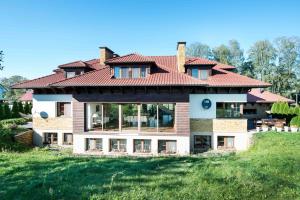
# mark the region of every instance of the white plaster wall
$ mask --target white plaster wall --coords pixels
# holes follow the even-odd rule
[[[33,117],[39,117],[41,112],[46,112],[48,115],[48,117],[56,117],[56,102],[72,102],[72,95],[57,95],[53,94],[55,95],[33,95],[33,107],[32,109]]]
[[[73,135],[73,153],[80,154],[89,154],[89,153],[85,151],[86,147],[85,140],[87,138],[102,138],[103,144],[103,154],[110,154],[109,149],[109,139],[114,139],[112,138],[121,139],[126,139],[127,141],[127,154],[130,155],[136,155],[133,151],[133,140],[136,139],[151,139],[151,154],[153,155],[157,155],[158,149],[158,140],[176,140],[177,142],[177,154],[180,155],[189,155],[190,153],[190,137],[188,136],[144,136],[128,135],[124,134],[114,135],[109,135],[87,134],[75,134],[77,135]]]
[[[189,95],[190,103],[190,118],[195,118],[212,119],[216,118],[216,103],[219,102],[243,102],[241,103],[247,102],[247,95],[245,94],[191,94]],[[205,99],[210,99],[212,103],[212,104],[211,108],[205,110],[202,106],[202,101]]]
[[[235,137],[234,142],[235,149],[239,151],[247,150],[249,147],[249,141],[251,136],[246,132],[244,133],[207,133],[203,132],[201,133],[193,133],[191,136],[191,149],[193,152],[194,144],[194,136],[197,135],[209,135],[211,136],[212,148],[213,150],[217,150],[217,137],[220,136],[233,136]]]

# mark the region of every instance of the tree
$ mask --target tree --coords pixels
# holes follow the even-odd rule
[[[11,118],[11,111],[8,104],[6,102],[4,105],[3,111],[4,109],[4,119],[8,119]]]
[[[30,107],[28,103],[29,102],[25,102],[24,108],[24,112],[25,114],[29,114],[30,112]]]
[[[268,81],[268,78],[273,75],[275,62],[276,56],[276,50],[273,46],[272,43],[267,40],[262,40],[264,41],[259,41],[254,44],[249,50],[249,56],[248,60],[252,62],[254,66],[254,70],[255,74],[257,74],[256,78],[257,78],[264,81]]]
[[[3,70],[3,65],[2,64],[4,55],[2,50],[1,52],[0,50],[0,70]]]
[[[18,104],[18,109],[20,113],[25,113],[23,104],[21,104],[23,103],[19,101]]]
[[[213,49],[213,53],[214,59],[215,60],[221,63],[230,65],[232,64],[231,61],[231,53],[229,47],[227,47],[227,46],[223,44]]]
[[[239,42],[236,40],[230,40],[229,42],[230,58],[229,63],[237,68],[240,73],[241,69],[239,68],[241,68],[243,64],[245,59],[244,57],[244,53],[240,46]]]
[[[10,89],[11,85],[27,80],[26,78],[21,76],[15,75],[16,76],[12,76],[9,78],[4,78],[1,80],[1,84],[5,87],[9,89],[8,90],[5,95],[5,98],[11,100],[15,101],[19,99],[19,98],[27,91],[23,89],[13,90],[15,89]]]
[[[18,104],[15,100],[13,103],[12,110],[12,118],[16,118],[20,117]]]
[[[187,49],[187,55],[190,56],[195,57],[199,57],[208,59],[212,59],[213,57],[212,51],[210,47],[207,45],[202,43],[196,42],[197,43],[192,43]]]
[[[0,120],[3,120],[4,118],[4,108],[2,104],[0,104]]]

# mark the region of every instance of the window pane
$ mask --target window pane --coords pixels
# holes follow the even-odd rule
[[[217,103],[216,117],[219,118],[239,118],[241,117],[240,108],[241,103]]]
[[[73,134],[71,133],[64,133],[64,144],[68,145],[72,145],[73,143]]]
[[[86,145],[87,151],[101,151],[103,150],[103,146],[102,139],[98,138],[87,138],[86,141]]]
[[[104,131],[119,131],[119,105],[117,104],[103,104],[103,127]]]
[[[139,71],[140,71],[138,67],[133,67],[132,70],[132,78],[139,78],[140,76]]]
[[[57,133],[44,133],[44,144],[57,144]]]
[[[137,130],[138,128],[138,105],[136,104],[125,104],[123,105],[122,106],[122,130]]]
[[[75,75],[75,72],[66,72],[66,78],[70,78],[75,77],[76,73]]]
[[[218,148],[224,149],[225,148],[234,148],[234,136],[218,136]]]
[[[110,139],[110,151],[115,152],[126,152],[126,139]]]
[[[151,132],[152,131],[156,132],[157,130],[157,105],[155,104],[142,104],[141,107],[141,115],[140,119],[141,123],[141,130],[143,131],[147,131]]]
[[[202,152],[206,151],[211,148],[211,136],[203,135],[197,135],[195,136],[194,137],[194,151],[197,152]]]
[[[190,71],[192,71],[192,77],[199,79],[197,78],[199,78],[198,73],[199,72],[198,68],[194,68]]]
[[[120,78],[120,67],[114,67],[114,77],[116,78]]]
[[[147,153],[151,152],[151,140],[134,140],[134,152],[141,153]]]
[[[122,78],[129,78],[129,72],[128,67],[123,67],[122,66],[121,71]]]
[[[174,130],[174,126],[175,108],[175,104],[159,104],[158,106],[159,112],[158,110],[159,118],[159,131],[162,132],[173,132]]]
[[[177,149],[177,144],[176,140],[159,140],[158,143],[158,152],[161,153],[176,153]]]
[[[102,104],[101,104],[89,103],[91,104],[87,104],[87,113],[86,111],[87,119],[86,121],[87,125],[87,129],[90,130],[102,130]]]
[[[144,78],[146,77],[146,67],[141,67],[141,77]]]
[[[208,76],[208,70],[200,70],[200,79],[203,80],[207,80]]]
[[[69,102],[58,102],[57,105],[57,114],[58,118],[60,116],[71,117],[71,103]]]

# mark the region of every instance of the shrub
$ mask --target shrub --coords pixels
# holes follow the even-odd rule
[[[10,124],[22,125],[27,123],[27,120],[23,118],[15,118],[11,119],[1,120],[0,123],[2,125],[12,125]]]
[[[292,126],[295,126],[300,127],[300,116],[296,116],[292,118],[290,122],[291,127]]]
[[[11,111],[8,104],[6,102],[3,107],[4,114],[3,117],[4,115],[3,119],[7,119],[11,118]]]
[[[279,103],[277,102],[273,103],[271,110],[271,113],[274,114],[278,114]]]
[[[287,102],[283,102],[281,103],[282,107],[281,114],[288,115],[289,113],[289,106]]]
[[[0,104],[0,120],[4,119],[4,108],[2,104]]]
[[[27,101],[24,106],[24,113],[26,114],[30,114],[31,113],[30,104],[29,105]]]
[[[18,109],[20,113],[26,113],[24,111],[24,107],[22,103],[23,102],[18,102]]]

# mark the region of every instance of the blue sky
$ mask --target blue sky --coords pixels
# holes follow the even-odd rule
[[[99,57],[99,46],[108,46],[117,53],[121,55],[133,52],[137,52],[147,55],[175,55],[176,41],[185,41],[189,44],[198,41],[214,46],[227,42],[231,39],[237,39],[245,50],[257,40],[264,39],[272,40],[279,36],[300,36],[300,1],[274,1],[251,0],[246,1],[222,0],[209,1],[193,0],[139,0],[126,1],[116,0],[112,1],[54,0],[38,0],[34,1],[30,0],[22,1],[7,0],[0,2],[0,48],[5,54],[4,71],[0,72],[0,77],[7,77],[13,75],[21,75],[31,79],[48,74],[60,64],[76,60],[85,60]]]

